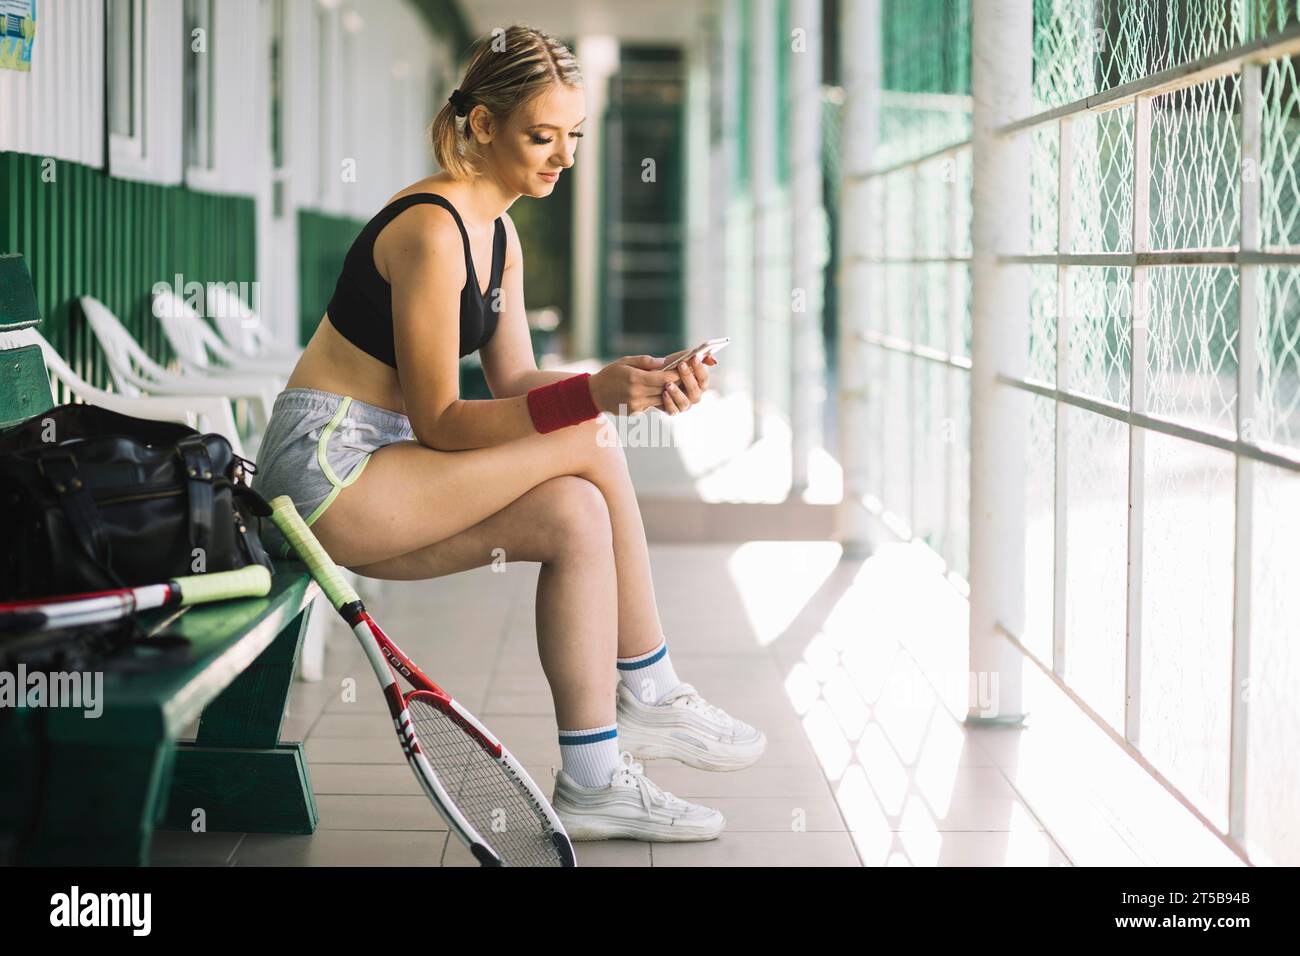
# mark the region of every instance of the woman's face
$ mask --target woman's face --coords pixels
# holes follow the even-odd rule
[[[573,165],[575,150],[582,136],[582,127],[585,116],[585,92],[580,88],[573,88],[558,83],[515,111],[504,124],[493,126],[488,151],[496,179],[509,191],[538,198],[550,195],[563,171]]]

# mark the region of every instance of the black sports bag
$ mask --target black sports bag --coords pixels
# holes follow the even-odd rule
[[[252,463],[234,454],[228,440],[219,434],[201,434],[187,425],[134,418],[90,404],[60,405],[0,432],[0,601],[159,583],[196,572],[233,570],[255,563],[273,569],[250,518],[271,513],[264,500],[248,486],[247,475],[256,470]]]

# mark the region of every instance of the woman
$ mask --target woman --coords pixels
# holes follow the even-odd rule
[[[510,560],[540,561],[536,620],[540,661],[553,693],[562,759],[552,802],[573,839],[703,840],[716,838],[726,821],[716,810],[682,801],[651,783],[634,757],[671,757],[702,769],[731,770],[751,765],[766,748],[764,734],[709,704],[674,672],[658,618],[642,521],[622,448],[600,413],[639,414],[652,407],[677,415],[698,401],[709,374],[700,362],[661,372],[665,358],[626,356],[593,375],[537,370],[525,317],[522,250],[506,209],[520,196],[546,197],[573,160],[586,109],[580,74],[571,52],[545,33],[517,25],[475,49],[464,77],[430,128],[434,151],[442,171],[401,190],[363,229],[348,254],[328,310],[279,398],[261,449],[255,486],[267,497],[288,493],[336,562],[368,577],[406,580],[431,578],[486,565],[501,548]],[[493,400],[458,399],[458,359],[478,348]],[[286,546],[272,528],[268,542],[282,554]]]

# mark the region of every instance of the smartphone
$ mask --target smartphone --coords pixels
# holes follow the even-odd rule
[[[729,336],[706,341],[661,368],[661,370],[672,370],[683,361],[687,361],[698,355],[715,354],[730,343]]]

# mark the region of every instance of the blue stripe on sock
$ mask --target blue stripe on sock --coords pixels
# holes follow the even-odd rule
[[[618,661],[617,666],[618,670],[633,670],[652,665],[662,659],[667,653],[666,640],[658,651],[654,653],[649,657],[643,660],[627,662]]]
[[[560,731],[559,743],[569,746],[589,744],[611,739],[617,737],[617,727],[610,730],[576,736],[565,736],[566,732]]]

